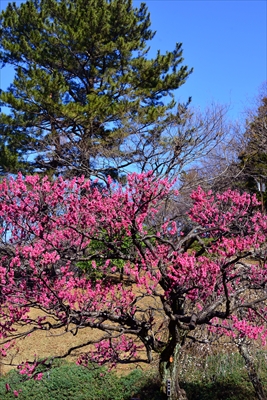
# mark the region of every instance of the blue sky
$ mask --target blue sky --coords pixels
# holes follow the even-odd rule
[[[152,29],[158,31],[151,44],[151,57],[159,48],[163,54],[167,50],[173,50],[176,42],[183,42],[184,64],[194,68],[194,72],[189,78],[185,85],[176,92],[176,100],[185,101],[191,95],[193,99],[193,105],[202,109],[212,102],[231,105],[229,114],[233,118],[237,118],[241,112],[257,94],[260,85],[267,80],[267,1],[263,0],[233,0],[211,1],[193,0],[147,0],[146,3],[151,15]],[[1,73],[1,88],[5,89],[11,82],[12,75],[9,69],[5,68]],[[1,10],[7,6],[8,1],[0,0]],[[140,5],[141,1],[133,0],[134,7]]]
[[[152,28],[158,32],[151,43],[151,51],[153,55],[158,48],[163,52],[174,48],[176,42],[183,42],[184,64],[194,68],[194,72],[188,79],[185,85],[178,90],[176,97],[184,101],[189,96],[193,97],[193,106],[203,108],[213,101],[223,104],[230,104],[230,116],[235,119],[239,114],[257,94],[260,85],[267,80],[267,1],[261,0],[245,1],[241,0],[235,1],[225,0],[219,1],[185,0],[148,0],[146,3],[151,14]],[[135,0],[133,4],[138,5],[142,2]]]

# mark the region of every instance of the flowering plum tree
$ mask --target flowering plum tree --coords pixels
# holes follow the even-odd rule
[[[6,179],[0,185],[1,242],[0,247],[0,322],[1,350],[3,358],[7,353],[10,343],[18,337],[40,330],[53,332],[63,328],[74,334],[88,328],[88,340],[53,358],[65,357],[78,348],[81,352],[77,362],[85,366],[91,361],[113,365],[135,359],[151,361],[154,353],[158,353],[162,390],[166,392],[166,383],[170,384],[168,398],[175,400],[186,399],[186,394],[179,386],[177,368],[179,350],[188,336],[196,333],[203,325],[215,333],[265,340],[267,335],[265,324],[267,316],[266,300],[267,266],[264,261],[267,231],[267,217],[259,212],[259,204],[254,196],[228,191],[222,194],[205,193],[200,188],[192,194],[193,205],[188,215],[193,228],[186,235],[180,230],[178,221],[169,221],[163,211],[168,198],[178,196],[167,179],[155,179],[151,173],[129,175],[127,186],[121,187],[109,181],[107,188],[103,189],[81,178],[66,181],[60,178],[52,182],[45,178],[31,176]],[[39,379],[36,368],[41,361],[34,360],[21,365],[21,372]],[[115,279],[122,265],[124,280]],[[30,314],[31,308],[36,310],[34,319]],[[250,264],[251,257],[260,261]],[[80,265],[88,265],[87,270],[81,269]],[[98,333],[92,337],[92,328]]]

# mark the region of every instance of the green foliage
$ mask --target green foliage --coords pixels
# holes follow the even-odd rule
[[[112,372],[108,372],[104,367],[92,366],[87,369],[71,363],[60,363],[57,367],[46,373],[41,381],[27,381],[24,376],[13,370],[7,376],[0,378],[0,399],[14,399],[13,390],[20,390],[19,399],[24,400],[41,400],[45,399],[50,400],[70,400],[74,399],[81,400],[130,400],[133,396],[142,400],[163,400],[160,390],[160,385],[156,375],[137,369],[125,376],[120,377]],[[221,353],[205,356],[189,353],[181,361],[179,368],[179,376],[182,387],[187,391],[188,400],[256,400],[254,390],[248,378],[244,365],[244,361],[238,353]],[[263,384],[267,387],[266,353],[260,351],[255,357]],[[5,383],[11,385],[11,392],[6,392]]]
[[[93,280],[101,279],[105,277],[108,273],[112,272],[112,268],[116,268],[116,272],[123,273],[123,267],[125,263],[124,259],[118,257],[116,253],[116,249],[109,248],[109,236],[107,232],[103,231],[101,236],[98,240],[92,239],[89,246],[87,250],[88,254],[93,258],[88,261],[78,262],[77,267],[87,274]],[[121,254],[126,256],[127,253],[130,252],[133,247],[132,242],[132,238],[126,235],[125,236],[122,231],[121,234],[117,236],[113,235],[112,242],[117,241],[118,248]],[[112,259],[107,268],[104,267],[106,259]],[[93,264],[94,261],[95,267]]]
[[[22,137],[19,133],[13,134],[12,130],[12,126],[9,126],[9,118],[4,116],[0,114],[1,119],[6,121],[6,125],[4,124],[0,124],[1,129],[0,132],[1,143],[0,146],[0,175],[4,175],[8,173],[17,173],[17,171],[26,172],[24,171],[31,172],[31,167],[29,163],[24,158],[24,151],[26,144],[23,135]],[[27,142],[27,146],[30,146],[29,142]]]
[[[123,269],[126,261],[129,255],[134,249],[133,240],[131,236],[127,235],[125,231],[121,231],[118,235],[112,232],[108,233],[106,229],[100,235],[99,239],[92,239],[88,247],[87,252],[91,259],[91,260],[79,262],[76,265],[79,269],[87,274],[91,280],[96,280],[105,278],[114,269],[118,273],[123,274]],[[138,234],[137,234],[134,240],[139,241],[140,248],[145,248],[145,244]],[[105,263],[107,259],[110,260],[109,266],[105,267]],[[153,234],[153,229],[148,229],[148,234]],[[114,249],[114,242],[118,245]],[[154,244],[153,237],[150,242]]]
[[[8,147],[4,145],[0,145],[0,169],[1,173],[8,173],[6,172],[12,173],[13,171],[17,171],[19,168],[18,157],[16,153],[12,153]]]
[[[257,111],[247,122],[244,136],[247,142],[246,146],[239,156],[239,166],[241,171],[240,178],[236,185],[245,190],[251,193],[256,193],[260,201],[263,201],[266,208],[267,202],[267,191],[262,188],[264,183],[266,188],[267,184],[267,97],[263,97]],[[259,193],[258,187],[259,183],[261,186],[261,193]]]
[[[159,51],[155,58],[148,59],[147,55],[149,48],[147,43],[154,37],[154,33],[150,28],[150,18],[146,6],[142,3],[139,8],[134,8],[131,0],[28,0],[19,5],[11,2],[0,16],[0,63],[13,66],[15,70],[15,78],[7,91],[1,93],[0,98],[4,106],[10,109],[10,115],[1,114],[0,121],[2,128],[0,135],[9,150],[12,146],[12,137],[23,137],[14,147],[15,155],[24,154],[24,162],[30,153],[33,159],[28,167],[40,172],[53,171],[67,175],[106,176],[112,171],[119,179],[121,170],[140,159],[140,149],[148,148],[155,141],[160,145],[160,136],[167,126],[178,121],[177,113],[172,111],[175,104],[173,92],[183,84],[191,72],[183,64],[181,43],[177,43],[175,49],[163,55]],[[21,169],[18,164],[15,169]]]
[[[192,251],[193,251],[197,253],[200,252],[203,254],[201,255],[209,256],[209,253],[204,249],[207,248],[208,248],[211,243],[215,240],[211,238],[201,238],[201,244],[200,242],[196,240],[191,244],[190,243],[189,252]]]
[[[65,400],[69,399],[86,400],[129,400],[143,391],[148,395],[151,400],[156,400],[160,397],[153,397],[149,388],[149,377],[140,370],[135,370],[127,376],[119,378],[115,373],[108,372],[103,368],[93,366],[89,369],[68,363],[53,369],[45,374],[41,381],[26,381],[18,372],[13,371],[6,376],[1,378],[0,383],[0,399],[14,399],[13,390],[21,391],[18,397],[22,400],[43,400],[44,397],[48,400]],[[5,386],[6,382],[10,385],[11,391],[7,393]]]

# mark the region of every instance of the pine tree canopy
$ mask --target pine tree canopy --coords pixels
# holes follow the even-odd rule
[[[2,113],[0,117],[0,137],[2,143],[0,161],[6,157],[6,167],[1,166],[3,172],[12,172],[16,169],[66,175],[104,176],[108,173],[116,177],[132,164],[138,163],[145,152],[150,154],[153,163],[152,147],[157,143],[162,149],[164,145],[161,136],[167,127],[178,122],[179,118],[173,92],[184,83],[191,72],[183,63],[181,43],[177,43],[174,50],[161,55],[160,50],[154,58],[148,58],[149,44],[155,33],[150,28],[150,16],[144,3],[138,8],[134,8],[131,0],[29,0],[19,5],[11,2],[0,16],[0,56],[1,66],[12,65],[15,71],[14,81],[1,96],[1,101],[11,111],[7,114]],[[12,161],[9,165],[7,157]]]

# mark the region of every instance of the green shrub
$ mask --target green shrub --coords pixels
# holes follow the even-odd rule
[[[133,396],[141,400],[160,400],[164,398],[160,393],[160,385],[158,381],[156,372],[153,374],[137,369],[125,376],[119,377],[113,372],[108,372],[105,368],[92,365],[88,369],[71,363],[63,363],[44,373],[43,379],[39,381],[27,381],[25,377],[14,370],[0,380],[0,400],[14,400],[13,390],[21,391],[19,395],[19,400],[130,400]],[[203,356],[196,354],[188,353],[181,362],[179,378],[182,387],[186,390],[189,400],[256,400],[255,392],[247,375],[243,360],[238,353],[222,353]],[[263,384],[267,387],[267,378],[266,353],[260,352],[255,355],[257,365]],[[7,393],[5,383],[10,384],[11,390]]]
[[[11,371],[6,377],[2,377],[0,381],[0,399],[14,399],[13,390],[20,391],[18,399],[25,400],[60,400],[74,399],[79,400],[127,400],[136,395],[142,393],[142,386],[147,385],[147,378],[141,370],[135,370],[127,376],[119,378],[115,373],[109,372],[103,368],[93,366],[89,368],[84,368],[75,364],[66,363],[45,373],[41,381],[26,380],[25,376],[21,375],[16,371]],[[7,393],[5,383],[10,384],[11,390]]]

